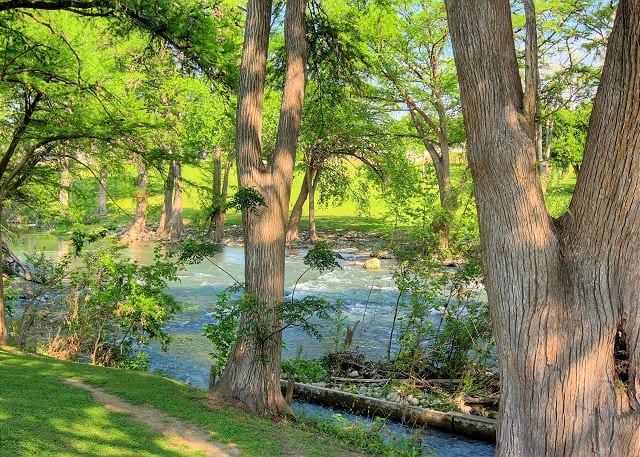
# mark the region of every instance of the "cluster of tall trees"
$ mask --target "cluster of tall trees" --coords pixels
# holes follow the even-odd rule
[[[640,246],[637,154],[640,149],[640,1],[621,0],[616,7],[608,2],[475,0],[415,0],[365,3],[249,0],[245,11],[232,4],[202,2],[16,1],[0,1],[0,22],[5,50],[0,75],[2,147],[0,159],[0,226],[24,207],[57,199],[63,207],[73,202],[73,182],[80,169],[96,177],[96,214],[105,214],[109,205],[109,178],[122,173],[122,164],[136,170],[135,213],[125,237],[133,239],[147,231],[150,181],[161,182],[162,208],[157,231],[160,236],[179,239],[185,232],[182,209],[185,189],[201,187],[208,238],[219,243],[223,236],[224,216],[235,158],[238,187],[260,197],[242,210],[245,251],[245,289],[252,305],[243,308],[236,346],[212,394],[245,405],[257,413],[279,416],[287,411],[279,383],[283,322],[278,306],[283,301],[285,244],[298,239],[304,204],[308,202],[310,241],[319,239],[314,219],[316,199],[344,198],[357,170],[385,187],[387,196],[402,202],[411,168],[407,149],[434,171],[438,209],[424,229],[436,235],[440,249],[450,251],[455,222],[461,210],[451,166],[451,148],[465,145],[473,180],[485,281],[495,329],[502,382],[498,443],[498,455],[640,455],[637,360],[640,352],[637,281],[640,265],[635,253]],[[575,171],[579,179],[568,211],[557,220],[549,216],[543,196],[553,167]],[[187,167],[208,169],[206,186],[188,181]],[[0,279],[0,344],[6,343],[2,283]],[[291,208],[292,184],[297,169],[305,177]]]

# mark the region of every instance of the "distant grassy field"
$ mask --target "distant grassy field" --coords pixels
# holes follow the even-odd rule
[[[370,194],[364,196],[366,211],[361,210],[353,199],[347,199],[342,204],[329,206],[316,204],[316,216],[319,229],[332,230],[343,229],[370,232],[388,232],[396,228],[387,202],[373,186]],[[114,198],[107,203],[111,213],[108,222],[113,225],[126,226],[130,221],[135,205],[135,168],[130,165],[124,165],[119,172],[112,172],[109,178],[109,194]],[[184,198],[184,215],[187,223],[196,223],[203,218],[202,208],[204,204],[201,188],[208,186],[205,172],[193,166],[185,166],[183,171],[185,183]],[[566,211],[575,185],[575,175],[571,174],[564,177],[558,172],[554,172],[550,178],[545,200],[551,216],[557,217]],[[91,213],[97,197],[97,184],[92,177],[81,174],[74,185],[75,192],[72,196],[72,206],[79,212]],[[152,170],[150,177],[148,207],[149,219],[152,223],[159,220],[162,204],[162,181],[157,171]],[[469,175],[465,164],[452,164],[452,182],[459,183],[463,175]],[[294,179],[291,206],[298,194],[303,178],[302,174],[297,174]],[[241,216],[231,209],[226,219],[229,224],[238,224]],[[235,170],[232,170],[230,195],[237,189]],[[308,209],[305,205],[301,226],[306,229]]]

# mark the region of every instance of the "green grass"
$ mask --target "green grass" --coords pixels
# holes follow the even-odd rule
[[[553,217],[558,217],[564,214],[568,209],[576,183],[576,177],[574,173],[563,177],[559,172],[554,172],[550,177],[547,190],[544,197],[548,212]]]
[[[6,350],[0,351],[0,456],[86,455],[91,456],[145,456],[149,455],[180,456],[193,455],[193,453],[170,451],[166,440],[142,426],[129,421],[126,415],[112,413],[93,402],[89,393],[59,382],[64,378],[78,379],[118,396],[133,404],[149,404],[176,418],[193,423],[208,431],[215,440],[236,445],[244,456],[281,456],[287,451],[288,455],[329,456],[345,455],[351,453],[333,437],[322,433],[305,430],[286,422],[278,423],[232,409],[226,409],[207,400],[206,393],[175,381],[152,374],[98,367],[28,355]]]
[[[43,362],[36,359],[0,353],[0,372],[3,380],[0,389],[0,456],[86,455],[90,456],[121,455],[151,456],[155,455],[178,456],[188,456],[194,453],[172,451],[166,439],[144,427],[129,420],[126,415],[113,413],[93,402],[88,392],[61,383],[43,373]]]

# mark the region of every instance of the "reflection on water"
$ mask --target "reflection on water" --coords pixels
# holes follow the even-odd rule
[[[312,271],[307,272],[295,288],[295,298],[313,294],[329,300],[341,302],[345,319],[339,327],[330,322],[320,322],[322,338],[318,341],[296,328],[288,328],[283,333],[284,344],[283,357],[288,358],[300,354],[308,358],[316,358],[331,350],[342,337],[345,325],[360,322],[354,336],[352,348],[361,350],[374,359],[386,356],[392,312],[398,293],[391,274],[392,261],[382,260],[382,270],[372,271],[354,264],[356,258],[351,254],[342,252],[341,268],[321,275]],[[210,322],[208,310],[215,301],[216,295],[235,282],[229,275],[243,282],[244,257],[242,248],[226,247],[214,257],[213,261],[228,273],[225,273],[209,262],[191,266],[179,274],[179,281],[171,284],[168,292],[185,305],[185,310],[170,321],[165,328],[174,338],[168,351],[163,353],[155,343],[145,347],[153,367],[171,377],[202,388],[207,386],[211,361],[209,341],[202,336],[202,326]],[[425,436],[425,447],[432,447],[437,456],[489,456],[494,454],[494,446],[430,431]],[[17,254],[22,255],[26,252],[43,251],[52,257],[59,257],[69,253],[69,242],[48,234],[37,233],[15,239],[11,244]],[[303,263],[304,250],[287,254],[286,261],[285,293],[289,298],[296,280],[308,268]],[[149,243],[135,243],[125,250],[126,254],[139,262],[146,263],[153,261],[153,245]],[[325,415],[336,411],[312,405],[298,404],[298,408],[314,411]],[[398,433],[409,433],[411,429],[400,425],[393,425]]]

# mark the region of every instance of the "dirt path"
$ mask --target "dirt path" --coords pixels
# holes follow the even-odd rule
[[[133,405],[128,403],[116,396],[109,394],[102,390],[91,386],[81,381],[72,379],[65,379],[64,382],[70,385],[87,390],[92,394],[94,400],[113,412],[130,414],[134,421],[144,425],[168,438],[170,443],[180,448],[196,452],[204,452],[206,456],[217,457],[232,457],[241,456],[239,450],[230,446],[212,442],[209,438],[209,433],[196,426],[171,417],[154,407],[147,405]]]

